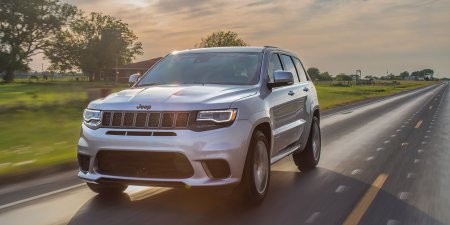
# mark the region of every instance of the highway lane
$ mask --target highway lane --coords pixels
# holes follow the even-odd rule
[[[449,138],[450,126],[450,93],[447,89],[447,85],[438,85],[428,88],[400,95],[360,107],[324,117],[321,121],[323,144],[323,155],[318,169],[308,173],[299,173],[289,156],[272,167],[270,193],[263,205],[256,207],[244,206],[229,198],[226,192],[213,189],[197,189],[185,190],[165,188],[152,188],[130,187],[121,198],[111,199],[96,196],[84,187],[77,188],[6,208],[0,210],[0,224],[179,224],[359,224],[450,224],[450,194],[448,189],[450,182],[450,172],[448,162],[450,158]]]

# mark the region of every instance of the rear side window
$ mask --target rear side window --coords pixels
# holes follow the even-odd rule
[[[273,77],[273,73],[278,70],[283,70],[282,65],[279,58],[278,54],[271,54],[269,61],[268,70],[268,74],[270,82],[272,82],[274,81]]]
[[[309,80],[309,79],[306,74],[304,69],[299,59],[295,58],[293,58],[297,70],[300,78],[300,82],[304,82]]]
[[[284,66],[284,70],[292,73],[294,79],[294,83],[298,83],[299,81],[298,75],[296,69],[292,60],[290,56],[286,55],[281,55],[281,58]]]

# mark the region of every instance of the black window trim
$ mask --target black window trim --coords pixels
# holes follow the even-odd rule
[[[307,80],[305,81],[300,81],[301,84],[303,82],[307,82],[311,81],[311,80],[307,72],[306,71],[304,66],[302,62],[298,57],[292,56],[291,57],[296,59],[300,62],[300,66],[301,66],[303,70]],[[298,69],[294,61],[294,65],[296,69],[297,73],[298,74],[299,74]],[[298,79],[300,80],[300,78]]]
[[[296,74],[298,79],[298,83],[302,83],[302,82],[299,75],[298,71],[295,65],[295,63],[293,59],[294,57],[291,55],[285,53],[281,55],[284,55],[290,58],[291,61],[294,66],[295,71],[296,69]],[[284,69],[284,67],[283,60],[280,60],[283,66]]]

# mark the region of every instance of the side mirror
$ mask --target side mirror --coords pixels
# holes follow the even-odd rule
[[[129,81],[129,85],[132,86],[139,80],[140,75],[138,74],[132,74],[131,76],[130,74]]]
[[[284,86],[290,85],[294,83],[293,75],[292,72],[278,70],[274,72],[273,76],[274,80],[272,83],[268,83],[269,88]]]

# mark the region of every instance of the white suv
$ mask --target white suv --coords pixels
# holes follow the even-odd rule
[[[131,88],[92,102],[84,112],[81,136],[78,143],[79,175],[93,191],[100,193],[121,193],[129,184],[157,186],[218,186],[231,185],[253,203],[260,203],[266,195],[270,178],[270,165],[291,154],[298,168],[303,171],[315,168],[320,158],[321,144],[319,121],[319,105],[315,88],[298,57],[293,53],[274,47],[228,47],[186,50],[168,54],[143,75]]]

